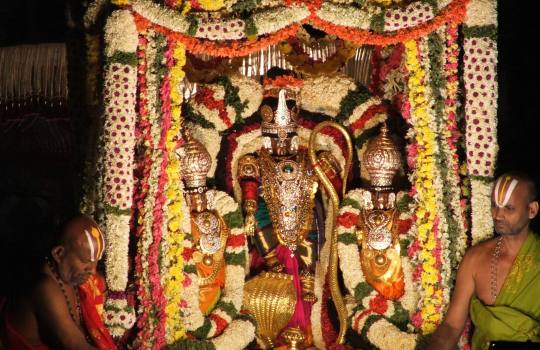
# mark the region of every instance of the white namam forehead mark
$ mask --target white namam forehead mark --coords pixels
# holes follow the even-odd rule
[[[88,243],[90,251],[91,263],[101,259],[104,249],[104,240],[102,234],[100,230],[92,226],[91,231],[84,230]],[[97,244],[97,248],[93,240],[94,238]]]
[[[507,205],[509,201],[512,194],[517,186],[519,182],[518,180],[510,176],[502,176],[496,182],[493,194],[495,203],[497,207],[501,208]]]
[[[91,235],[88,230],[85,229],[84,231],[87,239],[90,251],[90,258],[91,262],[94,262],[95,260],[95,249],[93,241]]]

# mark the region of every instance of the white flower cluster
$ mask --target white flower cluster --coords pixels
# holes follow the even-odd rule
[[[105,41],[106,45],[105,50],[106,57],[112,57],[116,52],[133,53],[136,51],[138,43],[138,35],[133,16],[128,10],[117,10],[111,14],[105,26]]]
[[[429,3],[418,1],[411,3],[405,7],[400,7],[389,9],[385,14],[385,31],[393,31],[405,28],[414,27],[432,19],[434,15],[433,7]]]
[[[339,111],[340,103],[347,94],[356,88],[356,82],[351,78],[344,75],[325,75],[321,76],[310,77],[306,78],[300,92],[300,99],[302,108],[310,112],[318,113],[322,113],[332,117],[335,117]]]
[[[119,299],[114,299],[108,298],[105,303],[104,323],[112,336],[116,338],[122,337],[127,329],[128,331],[135,324],[136,318],[135,312],[133,307],[129,306],[125,298]]]
[[[464,43],[464,75],[466,94],[466,100],[465,109],[467,126],[466,127],[466,146],[469,174],[476,176],[492,177],[494,173],[496,157],[498,151],[497,138],[497,122],[496,117],[497,109],[498,87],[496,79],[497,55],[497,44],[493,39],[485,38],[465,38]]]
[[[272,8],[268,10],[261,11],[253,15],[253,20],[257,29],[257,34],[261,35],[273,33],[290,25],[301,21],[307,18],[310,14],[309,9],[305,6],[296,5],[289,7],[282,7]]]
[[[151,22],[162,26],[176,32],[185,33],[189,30],[190,24],[186,18],[177,11],[161,6],[149,0],[132,0],[132,10]]]
[[[227,20],[215,19],[208,16],[198,18],[198,25],[195,37],[204,38],[212,40],[236,40],[245,38],[245,22],[240,19],[233,19]]]
[[[472,218],[472,228],[471,232],[472,236],[472,243],[473,245],[483,241],[493,236],[493,222],[491,212],[491,201],[492,183],[487,183],[481,180],[477,180],[473,178],[471,181],[471,188],[472,196],[471,200]]]

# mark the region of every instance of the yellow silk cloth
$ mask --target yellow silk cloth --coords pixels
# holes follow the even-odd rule
[[[481,350],[488,349],[489,341],[510,341],[523,342],[527,341],[540,342],[540,237],[534,233],[530,233],[521,248],[493,306],[484,305],[478,298],[473,297],[470,307],[471,318],[475,326],[472,344],[472,350]]]

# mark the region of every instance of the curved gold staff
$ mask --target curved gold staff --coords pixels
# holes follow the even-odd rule
[[[340,324],[337,344],[343,344],[347,327],[347,311],[345,305],[338,283],[338,260],[336,222],[338,211],[339,201],[339,197],[336,190],[329,179],[319,166],[317,166],[318,162],[315,150],[315,139],[318,132],[325,127],[332,127],[340,131],[343,135],[346,141],[348,149],[345,166],[343,180],[343,195],[345,195],[348,174],[350,170],[352,162],[352,155],[353,149],[350,135],[344,127],[332,121],[324,121],[315,126],[311,134],[309,141],[309,154],[310,160],[314,167],[316,174],[325,188],[327,193],[331,200],[332,210],[332,230],[330,251],[329,274],[330,292],[337,311]]]

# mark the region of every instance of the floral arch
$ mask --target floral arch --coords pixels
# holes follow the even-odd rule
[[[87,81],[89,91],[101,91],[104,110],[103,127],[97,160],[99,176],[89,181],[83,208],[100,216],[107,236],[106,276],[108,287],[112,292],[107,305],[107,323],[114,336],[121,338],[134,321],[133,309],[127,301],[128,294],[137,295],[137,347],[158,349],[175,344],[180,348],[228,348],[232,340],[248,336],[235,333],[234,322],[254,332],[251,320],[243,316],[230,323],[241,309],[236,294],[226,296],[228,302],[206,319],[189,308],[193,305],[193,265],[190,259],[190,228],[176,153],[181,129],[190,125],[214,158],[218,158],[221,136],[246,120],[256,111],[262,98],[262,83],[251,78],[275,64],[301,72],[304,107],[308,112],[321,112],[347,126],[355,139],[357,152],[387,114],[380,100],[389,100],[408,124],[406,153],[411,187],[405,250],[418,299],[403,329],[391,334],[412,333],[414,345],[421,339],[415,335],[431,333],[442,320],[452,289],[456,268],[468,244],[480,241],[492,235],[489,207],[490,181],[494,173],[497,151],[496,129],[497,93],[497,17],[495,0],[418,0],[406,2],[387,0],[305,0],[211,0],[112,0],[115,10],[107,14],[103,45],[94,30],[87,35],[89,77]],[[313,59],[297,39],[306,24],[341,43]],[[216,198],[231,226],[239,229],[234,187]],[[361,302],[350,320],[369,343],[384,349],[386,345],[372,338],[377,320],[358,322],[362,309]],[[90,29],[105,12],[106,0],[95,0],[89,7],[84,22]],[[340,66],[359,61],[368,62],[372,72],[356,69],[354,74],[335,73]],[[244,242],[233,242],[229,249],[239,256],[232,268],[241,270],[245,257]],[[341,214],[354,211],[355,192],[348,197]],[[340,249],[347,251],[347,231],[342,227]],[[321,328],[318,332],[319,344],[332,347]],[[255,128],[237,136],[256,140]],[[367,45],[371,48],[369,61],[359,56]],[[104,73],[104,86],[97,86],[96,74]],[[195,333],[205,340],[196,344],[190,340]],[[97,57],[102,50],[106,62],[100,67]],[[204,75],[211,72],[219,79],[205,81]],[[330,134],[325,142],[328,148],[335,143]],[[344,281],[353,288],[362,281]],[[196,91],[188,79],[198,80]],[[136,293],[127,287],[135,280]],[[333,93],[319,97],[330,86]]]

